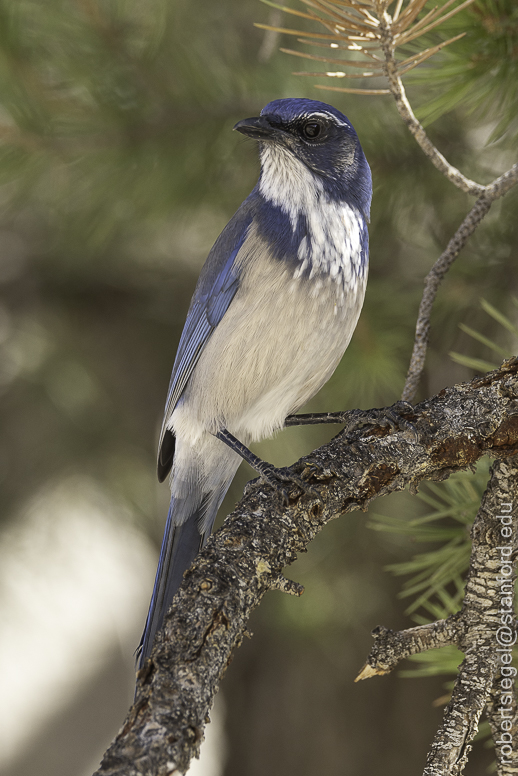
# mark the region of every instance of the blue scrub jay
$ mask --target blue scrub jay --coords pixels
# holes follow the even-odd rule
[[[343,114],[327,104],[306,99],[280,99],[269,103],[258,117],[241,120],[233,129],[258,141],[261,165],[260,180],[217,239],[202,270],[190,306],[172,372],[159,443],[158,476],[162,482],[170,472],[171,502],[148,616],[141,644],[140,667],[150,654],[155,636],[187,569],[209,537],[219,507],[243,457],[268,481],[279,487],[287,476],[252,454],[247,445],[270,435],[283,427],[288,416],[307,402],[332,375],[351,339],[363,302],[368,272],[368,222],[372,190],[370,170],[354,128]]]

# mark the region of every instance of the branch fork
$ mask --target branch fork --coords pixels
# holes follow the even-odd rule
[[[356,681],[391,672],[403,658],[447,645],[455,645],[465,654],[450,700],[446,707],[443,722],[433,741],[424,772],[425,776],[438,776],[462,774],[481,715],[486,710],[494,741],[499,776],[516,773],[518,766],[518,717],[515,694],[511,693],[513,673],[511,669],[512,645],[516,639],[516,619],[512,604],[518,549],[518,456],[510,458],[496,461],[492,468],[489,482],[471,531],[472,549],[462,610],[446,619],[401,631],[392,631],[379,625],[373,632],[375,643]],[[509,702],[502,703],[502,697],[509,688]],[[507,622],[512,616],[512,628]]]

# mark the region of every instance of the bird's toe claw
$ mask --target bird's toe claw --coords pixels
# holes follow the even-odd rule
[[[320,499],[320,496],[316,489],[298,475],[287,469],[281,467],[277,468],[270,464],[266,463],[260,472],[262,479],[273,487],[281,496],[285,505],[289,505],[289,496],[287,490],[283,485],[284,483],[297,486],[304,494],[309,494]]]
[[[414,437],[414,440],[417,442],[419,438],[418,433],[414,424],[404,418],[401,413],[404,412],[408,413],[414,411],[413,407],[410,403],[400,400],[387,410],[387,418],[391,426],[391,430],[395,431],[400,430],[405,430],[411,432]]]
[[[418,441],[418,433],[414,425],[400,414],[414,411],[412,405],[404,401],[399,401],[390,407],[363,411],[357,411],[346,427],[344,432],[349,433],[358,429],[364,425],[376,425],[389,428],[391,433],[401,430],[411,432],[416,442]]]

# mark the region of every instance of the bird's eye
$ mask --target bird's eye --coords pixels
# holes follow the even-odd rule
[[[320,123],[315,121],[310,121],[303,125],[302,131],[305,138],[312,140],[316,139],[321,133],[322,127]]]

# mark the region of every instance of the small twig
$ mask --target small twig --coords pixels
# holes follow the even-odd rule
[[[469,179],[445,159],[428,137],[423,127],[414,114],[407,98],[405,90],[398,71],[398,64],[394,55],[395,43],[392,28],[392,21],[387,12],[378,8],[380,22],[379,31],[381,47],[385,56],[385,70],[390,89],[395,99],[397,108],[400,115],[410,131],[426,155],[440,172],[459,188],[466,193],[480,196],[484,191],[484,186]],[[378,0],[377,5],[381,5]]]
[[[292,596],[300,597],[304,592],[304,586],[287,578],[281,574],[274,579],[273,579],[270,586],[272,590],[278,590]]]
[[[317,0],[300,0],[318,13],[325,13],[341,20],[339,24],[320,17],[283,7],[288,13],[318,21],[329,33],[316,33],[257,24],[257,27],[299,36],[298,40],[315,46],[315,42],[307,39],[343,41],[353,45],[365,55],[371,56],[364,46],[371,43],[382,52],[385,60],[381,63],[390,89],[371,90],[318,86],[319,89],[370,94],[381,94],[392,93],[400,115],[425,154],[439,171],[461,190],[472,195],[481,196],[487,187],[466,177],[442,155],[427,135],[423,127],[416,117],[407,98],[401,76],[461,37],[464,33],[413,55],[400,62],[396,61],[395,52],[397,47],[421,36],[471,4],[475,0],[465,0],[459,5],[444,13],[456,0],[448,0],[441,9],[432,9],[419,22],[414,22],[427,0],[415,0],[409,3],[401,13],[402,4],[398,2],[392,18],[386,10],[390,4],[385,0],[372,0],[377,19],[369,13],[369,20],[360,20],[350,14],[335,10],[332,2],[323,4]],[[284,49],[284,53],[327,62],[325,57],[319,58]],[[372,65],[341,60],[342,65],[367,69]],[[361,75],[341,73],[337,74],[344,78],[373,77],[364,71]],[[338,75],[333,72],[325,74],[302,72],[294,74],[307,76]]]
[[[373,630],[372,635],[375,640],[367,661],[356,678],[356,682],[377,675],[382,675],[392,671],[399,662],[413,654],[418,654],[435,648],[458,643],[458,629],[457,616],[452,615],[446,619],[400,631],[395,631],[379,626]]]
[[[424,290],[419,309],[413,351],[401,400],[412,401],[415,395],[424,367],[430,327],[430,320],[432,309],[439,286],[446,274],[471,235],[489,210],[494,201],[505,194],[513,186],[518,183],[518,164],[515,164],[511,169],[484,188],[484,193],[477,201],[460,226],[444,251],[438,259],[426,277]]]
[[[402,395],[402,400],[410,401],[414,398],[424,368],[429,336],[431,312],[439,286],[447,272],[463,247],[491,206],[492,202],[484,195],[479,198],[458,229],[445,250],[437,260],[425,279],[423,295],[421,301],[417,320],[413,351]]]

